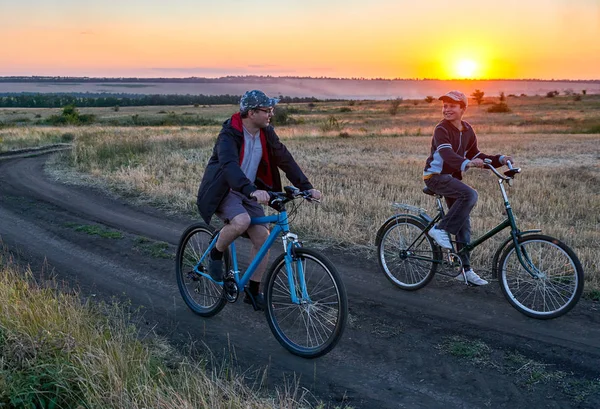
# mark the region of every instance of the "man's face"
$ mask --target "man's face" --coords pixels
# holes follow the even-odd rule
[[[274,113],[274,107],[258,107],[260,108],[253,109],[249,111],[249,117],[255,126],[259,128],[266,128],[270,123],[271,118]]]
[[[445,120],[451,121],[460,120],[462,117],[466,109],[461,108],[461,106],[458,102],[448,101],[443,101],[443,106],[442,113]]]

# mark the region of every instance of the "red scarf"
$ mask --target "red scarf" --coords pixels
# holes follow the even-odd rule
[[[273,185],[273,178],[271,170],[266,140],[266,135],[264,129],[260,129],[260,138],[262,149],[262,160],[258,167],[256,177],[262,181],[265,184],[272,187]],[[238,112],[231,117],[231,124],[233,128],[239,131],[243,134],[243,122],[240,113]],[[243,160],[245,148],[245,143],[242,141],[239,161],[240,167]]]

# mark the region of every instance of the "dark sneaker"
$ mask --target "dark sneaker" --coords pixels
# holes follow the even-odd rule
[[[265,308],[265,302],[264,295],[260,293],[256,295],[252,296],[249,292],[246,292],[245,295],[243,302],[249,304],[253,305],[254,309],[258,311],[263,311]]]
[[[222,281],[224,276],[223,271],[223,260],[213,260],[209,255],[208,272],[212,279],[218,282]]]

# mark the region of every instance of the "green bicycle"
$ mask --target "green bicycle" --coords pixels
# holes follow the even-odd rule
[[[484,165],[497,176],[506,211],[506,219],[488,232],[457,251],[454,242],[451,250],[442,249],[427,233],[445,214],[441,196],[425,187],[424,193],[436,197],[438,213],[435,217],[429,216],[425,210],[405,204],[395,203],[394,207],[411,213],[396,214],[384,222],[377,233],[376,242],[379,266],[387,278],[395,285],[404,290],[418,290],[428,284],[436,273],[457,277],[462,272],[461,253],[470,252],[484,242],[509,227],[511,235],[497,248],[492,261],[492,275],[498,278],[502,292],[511,305],[525,315],[539,319],[550,319],[564,315],[576,305],[582,295],[584,284],[584,274],[581,264],[573,250],[556,238],[540,234],[541,230],[519,231],[504,185],[512,186],[514,176],[522,171],[508,163],[508,170],[501,174],[486,160]]]

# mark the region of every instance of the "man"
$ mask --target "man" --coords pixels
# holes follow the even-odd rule
[[[200,214],[207,224],[214,214],[225,222],[215,247],[210,254],[209,273],[214,280],[219,281],[223,280],[223,252],[239,236],[246,231],[252,243],[251,257],[254,257],[269,235],[266,225],[250,225],[250,218],[264,216],[264,211],[260,203],[267,204],[269,199],[268,191],[281,191],[282,187],[278,168],[282,169],[293,185],[301,190],[308,190],[315,199],[321,199],[321,193],[313,187],[285,146],[281,143],[270,122],[278,99],[270,98],[259,90],[245,92],[240,101],[240,110],[223,124],[199,188],[197,203]],[[264,297],[260,290],[260,284],[268,259],[266,255],[250,280],[249,285],[250,300],[247,293],[244,302],[256,305],[260,309],[264,309]]]
[[[435,128],[431,145],[431,152],[426,162],[424,173],[424,179],[426,186],[436,193],[445,197],[449,210],[442,220],[427,233],[443,248],[452,249],[448,233],[456,235],[457,251],[470,241],[471,235],[470,213],[477,201],[477,191],[462,182],[462,173],[473,167],[484,168],[484,159],[491,159],[493,167],[500,167],[513,159],[509,156],[499,155],[491,156],[480,152],[477,145],[477,137],[471,125],[461,120],[468,105],[468,98],[461,91],[451,91],[439,98],[443,103],[442,113],[444,118]],[[489,283],[477,275],[470,267],[470,254],[464,254],[461,258],[463,266],[463,273],[456,278],[476,285],[485,285]]]

